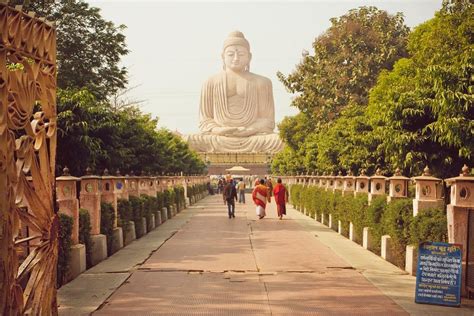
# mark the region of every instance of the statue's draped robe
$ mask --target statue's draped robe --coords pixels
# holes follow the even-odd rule
[[[203,86],[201,94],[200,115],[200,134],[184,136],[192,149],[202,152],[276,152],[281,149],[282,143],[277,134],[273,133],[274,125],[274,105],[271,81],[264,77],[251,73],[247,74],[245,97],[234,96],[228,99],[226,82],[226,72],[221,72],[208,80]],[[240,137],[222,136],[211,133],[214,127],[236,127],[254,128],[259,132],[253,136]]]

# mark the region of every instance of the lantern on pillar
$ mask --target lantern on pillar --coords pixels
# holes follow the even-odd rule
[[[370,192],[368,196],[368,200],[369,204],[370,204],[373,198],[377,196],[384,195],[386,194],[386,185],[387,177],[383,176],[380,169],[378,168],[374,176],[370,177]]]
[[[442,184],[442,180],[431,175],[430,170],[427,165],[421,176],[415,177],[412,179],[415,184],[416,191],[415,198],[413,201],[413,215],[416,216],[418,212],[424,209],[433,208],[444,208],[444,197]]]
[[[408,182],[410,179],[406,177],[401,175],[401,172],[399,168],[397,168],[394,175],[388,179],[389,181],[389,196],[387,197],[387,201],[389,202],[394,199],[405,198],[408,196]]]
[[[355,190],[354,195],[361,194],[367,194],[369,191],[369,180],[370,178],[366,175],[366,171],[363,169],[362,169],[359,176],[356,177],[356,179]]]

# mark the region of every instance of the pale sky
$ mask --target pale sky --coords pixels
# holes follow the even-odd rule
[[[326,30],[330,25],[329,18],[341,16],[354,7],[373,5],[390,13],[403,12],[406,25],[413,27],[433,17],[435,12],[441,7],[441,1],[416,0],[372,1],[343,1],[339,0],[327,1],[212,1],[208,2],[194,1],[141,1],[93,0],[87,2],[102,9],[102,15],[116,24],[124,24],[128,27],[124,32],[130,53],[123,58],[122,64],[129,69],[129,87],[138,86],[127,95],[131,100],[146,100],[141,106],[143,111],[159,118],[159,125],[185,134],[198,132],[199,116],[199,100],[201,86],[206,79],[222,69],[221,53],[223,41],[231,31],[238,30],[243,32],[250,44],[252,54],[251,71],[272,79],[274,93],[276,122],[281,121],[284,116],[297,114],[297,110],[290,106],[292,96],[286,90],[276,75],[277,71],[287,74],[293,70],[301,58],[303,48],[313,53],[312,44],[315,38]]]

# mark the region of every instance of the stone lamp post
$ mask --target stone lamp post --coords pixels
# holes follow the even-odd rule
[[[445,180],[447,184],[451,187],[450,199],[450,203],[447,207],[448,237],[449,243],[461,244],[463,248],[462,269],[462,287],[461,291],[463,296],[466,296],[468,291],[474,293],[474,278],[472,275],[474,271],[473,263],[467,264],[474,261],[474,176],[470,175],[468,166],[464,165],[462,172],[458,177],[450,178]]]
[[[343,176],[341,171],[339,171],[337,176],[335,177],[334,190],[334,191],[339,190],[337,191],[342,191],[344,188],[344,176]]]
[[[79,202],[77,198],[77,191],[76,184],[80,179],[69,174],[69,170],[66,166],[63,170],[63,175],[56,178],[56,196],[59,208],[59,212],[71,216],[73,219],[73,227],[71,237],[72,242],[70,263],[67,277],[70,281],[86,270],[86,250],[84,245],[79,243]]]
[[[366,174],[364,169],[362,169],[359,176],[356,177],[355,190],[354,195],[361,194],[367,194],[369,191],[369,179],[370,179]]]
[[[346,194],[353,194],[353,193],[355,189],[356,177],[353,176],[352,171],[349,171],[347,175],[344,177],[343,182],[344,180],[343,187],[343,195]]]
[[[381,170],[378,168],[375,175],[371,177],[370,178],[370,192],[368,196],[368,203],[370,204],[373,198],[377,196],[384,195],[386,194],[386,185],[387,177],[386,177],[381,174]]]
[[[442,180],[438,178],[432,176],[428,167],[425,167],[422,175],[417,177],[412,178],[415,184],[416,190],[415,199],[413,199],[413,216],[417,215],[420,210],[431,208],[444,208],[444,197],[443,193]]]
[[[408,182],[410,179],[404,176],[402,176],[399,168],[397,168],[395,172],[395,175],[389,178],[389,195],[387,198],[387,202],[389,202],[394,199],[405,198],[408,196]]]
[[[113,239],[111,253],[114,253],[123,247],[123,232],[122,227],[118,227],[118,199],[124,190],[122,186],[117,177],[109,175],[108,169],[105,169],[101,178],[101,186],[102,190],[101,195],[101,201],[111,204],[114,210],[115,217],[114,221],[113,234]]]
[[[128,186],[128,192],[129,196],[133,196],[138,197],[140,196],[139,191],[139,178],[135,176],[134,172],[132,170],[127,180]]]
[[[91,256],[91,262],[93,266],[107,258],[107,245],[106,236],[102,234],[100,229],[101,219],[101,200],[100,177],[92,174],[91,169],[87,167],[86,176],[81,177],[81,182],[80,203],[80,207],[89,211],[91,223],[91,239],[92,243]]]

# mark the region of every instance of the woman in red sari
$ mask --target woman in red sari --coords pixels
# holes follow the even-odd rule
[[[261,219],[266,216],[265,210],[267,201],[268,202],[270,202],[270,195],[268,191],[268,189],[266,185],[264,185],[265,182],[262,178],[254,189],[252,193],[252,198],[256,206],[256,210],[257,216]]]
[[[275,200],[277,207],[278,216],[281,220],[284,214],[285,216],[286,214],[286,204],[288,200],[288,191],[284,185],[283,186],[281,178],[278,178],[277,183],[277,185],[273,188],[273,192]]]

